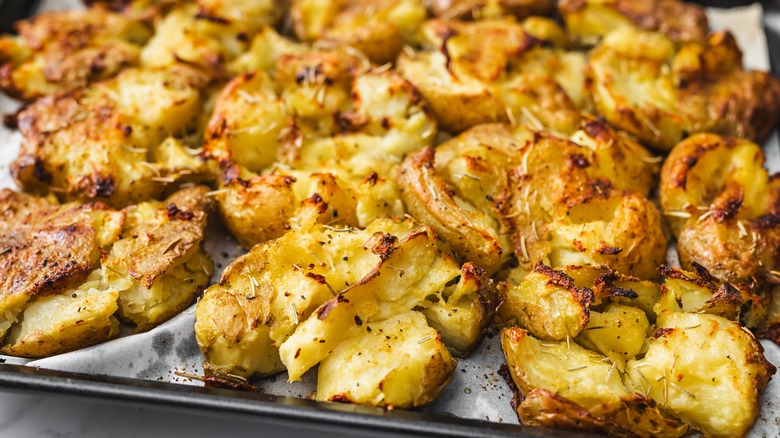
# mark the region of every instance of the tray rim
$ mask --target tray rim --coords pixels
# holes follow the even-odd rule
[[[69,396],[95,401],[108,401],[115,404],[142,405],[164,410],[191,413],[205,413],[222,418],[235,417],[247,420],[307,428],[323,428],[353,432],[369,432],[395,437],[423,436],[432,437],[515,437],[526,438],[584,437],[593,435],[570,431],[536,428],[522,425],[464,418],[415,410],[391,410],[347,404],[324,402],[300,398],[217,388],[210,388],[134,378],[98,375],[51,370],[25,365],[0,363],[0,391]]]

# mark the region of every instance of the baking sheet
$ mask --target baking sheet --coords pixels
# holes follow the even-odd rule
[[[124,337],[96,346],[70,353],[35,361],[0,356],[9,363],[21,363],[40,368],[91,374],[171,382],[187,385],[200,385],[200,382],[181,377],[175,373],[201,374],[203,358],[196,344],[193,331],[194,307],[149,332]],[[437,401],[425,408],[427,412],[453,415],[463,418],[500,422],[517,423],[517,419],[509,403],[513,395],[497,371],[504,362],[498,336],[488,336],[471,356],[460,361],[451,383],[442,393]],[[745,51],[745,63],[749,68],[769,69],[767,42],[761,25],[762,13],[760,5],[734,10],[708,10],[713,30],[730,28]],[[215,282],[223,267],[244,251],[216,221],[212,220],[204,247],[216,262]],[[780,378],[776,378],[767,388],[761,413],[749,437],[777,437],[780,420],[777,409],[780,405]],[[305,375],[299,383],[287,383],[286,375],[282,374],[255,382],[263,392],[282,396],[307,397],[316,387],[316,368]],[[20,135],[3,127],[0,131],[0,187],[15,187],[8,171],[8,164],[16,157],[21,139]],[[780,171],[780,145],[776,132],[764,147],[767,153],[767,167],[773,172]],[[43,2],[42,9],[63,9],[81,6],[74,0],[49,0]],[[763,342],[768,360],[780,367],[780,348],[770,342]],[[3,95],[0,99],[0,112],[13,111],[18,105]]]

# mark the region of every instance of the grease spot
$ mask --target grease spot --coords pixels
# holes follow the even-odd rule
[[[162,331],[162,332],[155,334],[152,340],[152,348],[157,354],[160,358],[170,355],[173,345],[174,339],[174,335],[170,332],[166,331]]]

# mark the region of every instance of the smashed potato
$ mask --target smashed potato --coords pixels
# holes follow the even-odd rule
[[[364,229],[323,224],[330,216],[328,204],[316,195],[304,201],[291,225],[291,230],[279,238],[256,246],[226,269],[219,284],[207,289],[196,310],[196,338],[210,366],[224,372],[246,377],[271,374],[287,369],[290,380],[298,380],[303,373],[320,362],[318,399],[385,406],[409,407],[431,402],[449,379],[455,363],[443,345],[452,346],[456,352],[468,352],[480,338],[496,308],[496,293],[492,283],[480,269],[468,263],[461,267],[441,249],[434,233],[410,220],[378,219]],[[331,375],[363,363],[378,363],[366,369],[360,381],[344,381]],[[403,363],[378,360],[392,350],[415,355]],[[376,345],[376,355],[362,349],[363,356],[350,354],[360,345]]]
[[[708,33],[708,21],[704,8],[697,4],[676,0],[559,0],[558,9],[571,36],[583,44],[595,44],[602,38],[616,29],[627,26],[652,31],[656,31],[677,42],[694,41],[705,41]]]
[[[580,120],[579,110],[585,106],[583,87],[585,58],[583,53],[566,51],[557,43],[562,32],[553,21],[537,17],[532,33],[521,24],[510,21],[491,20],[476,22],[465,22],[430,20],[422,28],[422,51],[407,50],[398,59],[398,69],[426,98],[442,129],[458,133],[481,123],[500,122],[525,123],[540,129],[544,127],[566,134],[574,133]]]
[[[415,89],[398,75],[381,68],[371,68],[363,57],[338,49],[319,49],[293,44],[267,31],[258,38],[255,54],[242,61],[246,66],[267,67],[269,71],[254,71],[240,75],[230,82],[219,97],[207,129],[204,156],[215,165],[221,187],[216,193],[222,215],[231,232],[247,247],[280,236],[288,227],[288,220],[300,202],[315,193],[324,198],[332,206],[332,222],[364,227],[378,217],[402,216],[404,211],[395,181],[398,165],[405,154],[433,142],[436,135],[436,124]],[[283,55],[286,46],[292,46],[294,51]]]
[[[417,41],[419,28],[426,18],[425,2],[418,0],[365,0],[357,2],[341,0],[292,0],[290,12],[293,31],[298,38],[307,42],[325,42],[350,46],[362,52],[372,61],[380,65],[385,63],[394,61],[405,44],[412,44]]]
[[[23,139],[19,155],[11,166],[11,173],[18,184],[25,190],[40,193],[55,192],[62,200],[98,200],[119,207],[162,196],[167,189],[182,183],[206,179],[206,168],[183,140],[189,130],[196,128],[202,106],[199,88],[206,79],[199,73],[187,67],[177,66],[163,70],[127,69],[113,79],[95,84],[83,89],[55,94],[36,101],[19,114],[18,123]]]
[[[138,64],[141,47],[151,36],[151,30],[140,21],[98,8],[84,10],[54,11],[41,14],[32,19],[17,22],[18,36],[0,35],[0,88],[8,94],[21,99],[30,100],[57,92],[75,89],[96,81],[114,76],[124,68]]]
[[[169,318],[193,302],[197,293],[207,284],[212,264],[199,247],[205,225],[203,198],[206,187],[178,191],[164,203],[145,203],[118,212],[100,203],[58,205],[55,198],[42,198],[5,189],[0,194],[0,267],[4,273],[0,287],[0,352],[25,357],[43,357],[63,353],[105,341],[119,334],[119,318],[134,323],[139,330],[147,329]],[[137,245],[136,241],[152,239],[160,240],[179,235],[178,249],[172,245]],[[146,272],[154,274],[138,283],[126,276],[143,276]],[[126,269],[128,273],[119,275],[119,267]],[[175,215],[167,221],[163,219],[166,215]]]
[[[689,137],[673,149],[663,167],[659,194],[661,206],[678,240],[677,245],[682,265],[690,270],[694,262],[704,266],[714,277],[736,284],[753,284],[758,287],[777,281],[775,273],[780,265],[780,179],[769,176],[764,167],[764,154],[761,147],[749,141],[722,137],[712,134],[700,134]]]
[[[524,399],[517,407],[518,416],[524,424],[539,426],[572,429],[626,436],[657,437],[679,437],[686,434],[688,426],[665,414],[654,401],[629,391],[623,383],[619,371],[602,355],[585,349],[573,342],[545,342],[535,339],[523,329],[507,328],[502,331],[502,345],[511,377]]]
[[[614,126],[635,136],[647,144],[662,150],[669,150],[686,136],[697,133],[709,132],[761,141],[765,139],[780,119],[780,83],[770,73],[744,70],[742,66],[742,54],[731,34],[727,32],[713,33],[703,42],[690,42],[678,45],[662,34],[625,27],[608,34],[589,56],[587,88],[592,95],[597,113]]]
[[[764,357],[762,348],[752,335],[736,323],[716,315],[664,311],[658,316],[657,326],[644,357],[628,363],[627,383],[637,391],[645,394],[669,412],[708,436],[719,437],[744,436],[755,420],[758,413],[760,398],[769,380],[776,370]]]
[[[194,3],[182,2],[155,23],[155,33],[141,53],[141,64],[147,68],[162,68],[182,63],[197,68],[211,78],[226,78],[228,74],[228,64],[237,57],[247,51],[250,42],[255,34],[268,25],[272,25],[280,18],[284,11],[279,0],[199,0]]]
[[[544,131],[536,131],[521,126],[491,125],[478,126],[440,145],[436,150],[426,149],[408,156],[404,162],[399,177],[402,197],[409,213],[435,229],[460,255],[492,272],[497,271],[513,253],[528,272],[540,260],[554,267],[576,264],[599,265],[606,264],[621,272],[643,278],[656,277],[656,267],[664,260],[666,244],[658,211],[643,195],[651,190],[657,166],[649,153],[636,143],[606,127],[603,123],[587,118],[572,136],[574,142]]]

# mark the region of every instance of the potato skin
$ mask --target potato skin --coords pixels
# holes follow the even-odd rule
[[[683,266],[690,270],[694,262],[702,265],[715,277],[738,285],[754,283],[760,288],[772,279],[771,271],[780,265],[780,180],[775,176],[769,176],[764,168],[764,154],[759,146],[749,141],[709,134],[700,134],[689,137],[673,149],[663,168],[659,194],[661,205],[678,239],[678,248]],[[708,175],[724,175],[713,180]]]
[[[84,10],[54,11],[42,13],[31,19],[17,22],[18,37],[7,35],[0,36],[0,88],[8,94],[21,99],[30,100],[58,92],[76,89],[96,81],[112,77],[125,68],[138,65],[141,47],[151,36],[151,31],[145,23],[135,19],[98,8]]]
[[[640,2],[629,0],[561,0],[558,4],[558,10],[562,17],[570,34],[581,43],[594,43],[618,27],[633,26],[650,31],[656,31],[678,42],[707,40],[708,22],[704,8],[698,5],[677,0],[649,0]]]
[[[726,31],[710,34],[706,41],[685,43],[679,46],[663,35],[623,26],[607,36],[594,50],[589,58],[587,88],[592,95],[597,113],[612,125],[635,136],[641,141],[660,150],[669,150],[686,136],[703,132],[710,132],[762,142],[776,125],[780,104],[780,83],[770,73],[744,70],[741,63],[742,55],[732,35]]]

